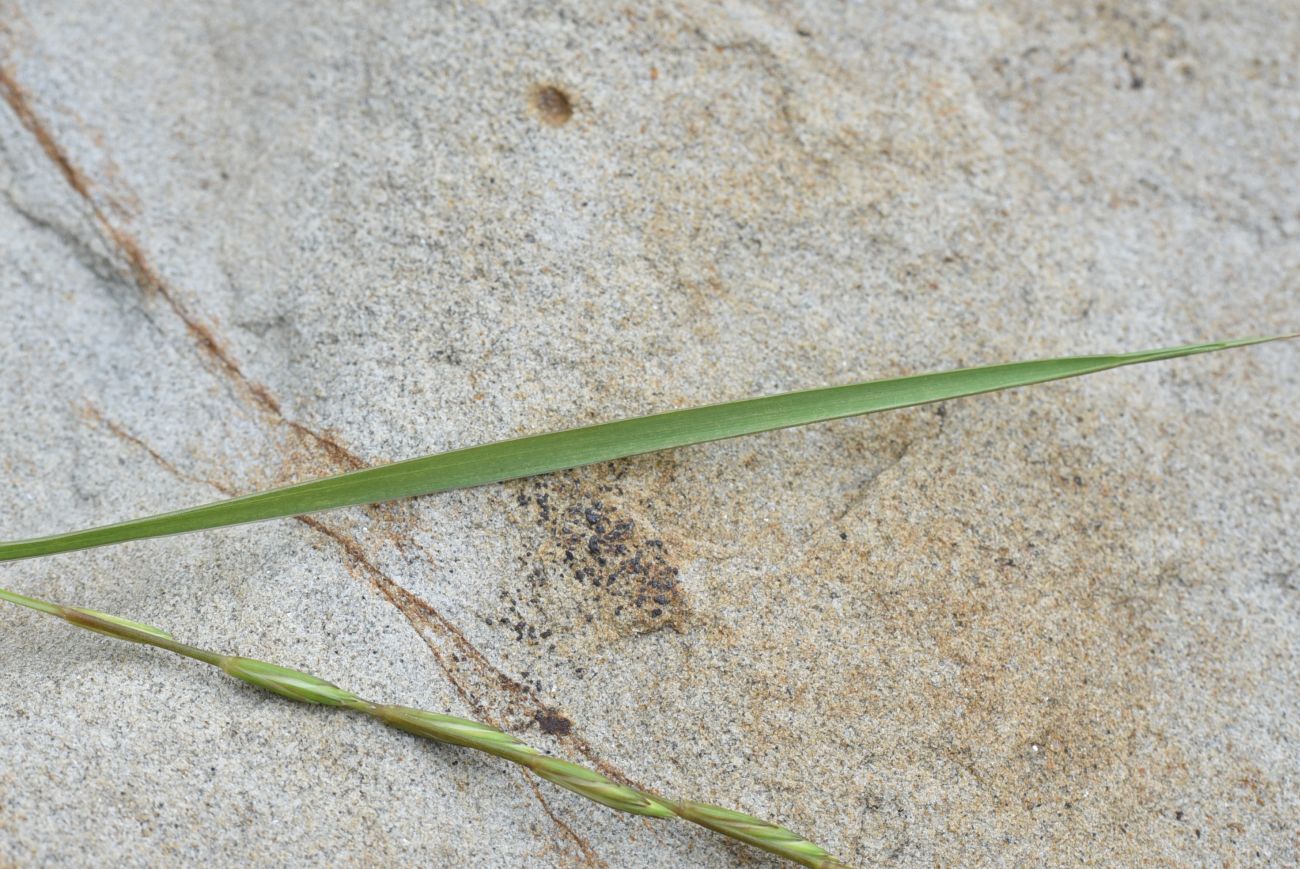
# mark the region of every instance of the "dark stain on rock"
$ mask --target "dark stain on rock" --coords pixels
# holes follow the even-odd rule
[[[545,709],[534,714],[534,719],[544,734],[556,736],[566,736],[572,731],[573,723],[570,719],[553,709]]]
[[[678,580],[679,570],[667,546],[642,519],[632,515],[619,480],[605,469],[591,469],[516,483],[516,516],[537,529],[536,548],[520,579],[499,592],[503,610],[494,615],[494,622],[514,632],[516,641],[553,648],[587,640],[605,641],[667,629],[683,631],[689,610]]]
[[[573,106],[570,97],[561,89],[553,85],[538,85],[532,90],[530,101],[531,105],[538,114],[542,122],[550,126],[562,126],[572,118],[573,112]]]

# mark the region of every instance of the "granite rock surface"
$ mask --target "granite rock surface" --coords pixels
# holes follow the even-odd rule
[[[1291,2],[1009,3],[515,3],[0,0],[0,538],[13,539],[144,515],[310,477],[513,435],[728,398],[983,362],[1147,347],[1300,328],[1300,7]],[[1300,347],[1286,343],[1114,372],[1031,389],[715,444],[471,491],[3,565],[3,586],[155,623],[194,643],[302,667],[370,697],[489,720],[550,751],[665,793],[721,803],[785,823],[855,865],[1288,864],[1300,856]],[[165,654],[96,637],[10,607],[0,635],[0,864],[776,866],[772,859],[683,824],[654,824],[605,811],[492,759],[421,742],[352,716],[292,705]],[[604,573],[622,557],[645,568]]]

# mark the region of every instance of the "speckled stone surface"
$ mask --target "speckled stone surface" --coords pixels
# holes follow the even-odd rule
[[[152,513],[330,472],[528,432],[714,400],[968,364],[1294,330],[1300,325],[1300,13],[1295,2],[1094,4],[730,3],[128,2],[0,0],[0,531],[7,540]],[[546,749],[668,794],[715,801],[788,824],[855,865],[1281,865],[1300,861],[1300,353],[1292,343],[1236,351],[920,409],[738,440],[471,491],[2,566],[3,586],[156,623],[195,643],[303,667],[368,696],[486,719]],[[0,617],[0,863],[776,866],[699,829],[617,816],[492,759],[418,741],[363,719],[268,698],[206,668],[7,608]],[[613,557],[646,566],[599,583]],[[587,541],[620,533],[624,557]]]

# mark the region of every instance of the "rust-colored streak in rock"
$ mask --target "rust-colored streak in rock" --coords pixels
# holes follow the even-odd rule
[[[27,94],[18,84],[11,69],[0,65],[0,89],[6,102],[22,124],[34,137],[48,158],[53,162],[69,185],[83,198],[90,200],[90,186],[88,180],[76,169],[49,131],[42,123],[31,108],[31,102]]]
[[[92,425],[101,425],[117,438],[144,452],[158,465],[172,476],[184,481],[209,486],[225,496],[233,496],[234,488],[222,482],[208,478],[202,478],[184,471],[157,451],[153,446],[114,420],[105,417],[100,408],[88,400],[77,409],[77,415]]]
[[[218,371],[236,385],[243,396],[255,407],[270,417],[275,424],[287,426],[297,436],[321,449],[333,467],[353,469],[363,467],[363,461],[332,438],[284,416],[281,403],[266,386],[248,378],[227,348],[210,326],[202,322],[188,311],[145,255],[138,241],[127,230],[110,219],[108,213],[130,213],[105,194],[95,195],[92,181],[73,162],[35,111],[29,96],[17,81],[11,69],[0,66],[0,93],[22,125],[30,133],[70,187],[84,200],[104,237],[120,254],[133,280],[141,289],[162,299],[180,321],[202,355],[215,365]],[[100,197],[109,205],[107,211],[99,202]]]
[[[575,865],[603,867],[609,865],[598,856],[591,844],[568,824],[556,815],[550,806],[538,784],[536,778],[530,773],[521,771],[521,774],[530,787],[539,804],[547,816],[560,831],[577,846],[582,856],[581,861],[576,861]]]

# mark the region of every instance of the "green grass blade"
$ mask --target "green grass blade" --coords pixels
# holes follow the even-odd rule
[[[1070,357],[978,367],[802,391],[669,412],[487,444],[379,466],[165,514],[95,528],[22,541],[0,543],[0,562],[28,558],[146,538],[202,530],[463,488],[576,467],[656,451],[788,427],[901,408],[1077,376],[1128,365],[1175,358],[1277,340],[1291,335],[1235,340],[1116,355]]]

